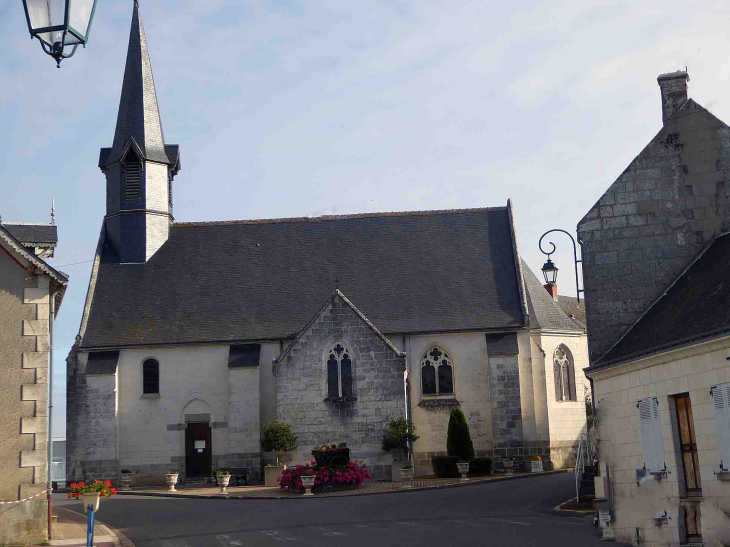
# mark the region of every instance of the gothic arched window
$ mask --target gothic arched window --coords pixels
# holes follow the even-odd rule
[[[553,357],[553,364],[555,387],[555,395],[557,401],[577,401],[577,396],[573,358],[571,352],[565,345],[562,344],[556,348]]]
[[[159,362],[154,359],[149,359],[143,362],[143,394],[159,394]]]
[[[453,394],[453,361],[446,351],[439,347],[435,346],[425,352],[421,360],[421,371],[422,395],[442,395]]]
[[[337,343],[330,349],[327,359],[327,391],[329,400],[336,400],[341,398],[348,399],[353,399],[353,376],[352,361],[350,353],[342,344]]]

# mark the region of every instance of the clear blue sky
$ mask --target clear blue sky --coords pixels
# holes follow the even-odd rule
[[[559,226],[570,231],[662,125],[657,75],[689,66],[691,96],[719,117],[730,121],[728,1],[705,2],[700,10],[688,2],[496,2],[431,0],[309,1],[140,0],[167,142],[181,146],[182,170],[175,181],[175,214],[178,221],[266,218],[324,214],[496,206],[514,199],[520,250],[537,275],[544,259],[537,249],[537,240],[545,230]],[[0,213],[5,221],[48,222],[52,196],[56,199],[60,241],[53,265],[71,275],[71,283],[58,318],[55,354],[56,435],[64,430],[65,358],[77,332],[94,252],[105,209],[105,178],[96,166],[99,149],[112,144],[132,10],[132,0],[100,0],[89,46],[60,68],[29,39],[21,0],[0,5],[0,87],[3,96],[0,111]],[[571,247],[567,238],[559,240],[560,293],[574,295]]]

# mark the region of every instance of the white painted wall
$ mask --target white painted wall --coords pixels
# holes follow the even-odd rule
[[[701,523],[704,546],[730,545],[730,482],[718,481],[715,473],[719,471],[719,458],[712,398],[709,392],[712,386],[730,381],[730,337],[593,373],[598,419],[599,458],[609,466],[614,501],[612,526],[619,541],[633,540],[635,527],[639,527],[646,546],[679,545],[678,516],[679,497],[678,468],[681,464],[672,435],[675,428],[670,409],[674,404],[672,395],[690,393],[702,481]],[[637,405],[639,399],[652,396],[658,397],[668,478],[637,487],[635,471],[644,465]],[[660,527],[654,525],[651,517],[665,510],[669,513],[669,523]]]

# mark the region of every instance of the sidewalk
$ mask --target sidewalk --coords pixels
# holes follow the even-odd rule
[[[347,490],[341,490],[318,492],[312,497],[304,498],[302,494],[277,487],[267,487],[259,485],[249,486],[228,486],[228,496],[220,494],[220,487],[212,485],[202,486],[193,486],[177,485],[177,492],[169,492],[166,487],[144,487],[134,488],[130,491],[118,491],[118,495],[135,495],[192,498],[265,499],[310,499],[328,497],[381,494],[429,489],[466,486],[485,483],[528,478],[528,477],[561,473],[565,470],[557,470],[537,474],[527,473],[516,473],[512,475],[496,475],[470,478],[466,483],[457,478],[442,479],[438,478],[417,478],[412,481],[412,487],[408,489],[403,488],[403,483],[386,481],[367,481],[358,488]]]
[[[87,525],[86,516],[62,507],[54,507],[53,511],[57,517],[53,525],[53,540],[51,540],[50,545],[81,547],[86,547],[86,529]],[[97,519],[95,524],[94,545],[98,547],[134,547],[133,543],[125,537],[102,523]]]

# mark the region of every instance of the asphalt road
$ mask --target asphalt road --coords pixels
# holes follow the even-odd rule
[[[330,498],[263,500],[189,499],[122,496],[102,501],[98,518],[123,532],[139,547],[229,547],[298,545],[311,546],[417,546],[422,547],[451,545],[466,546],[597,546],[601,544],[589,517],[566,516],[552,512],[554,506],[571,497],[574,487],[572,472],[524,479],[454,488],[387,494]],[[82,512],[81,503],[54,496],[54,503]]]

